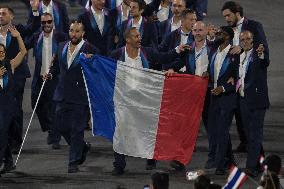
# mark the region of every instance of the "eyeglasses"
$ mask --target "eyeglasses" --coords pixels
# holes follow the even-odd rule
[[[5,54],[5,51],[0,51],[0,54]]]
[[[41,21],[42,26],[43,25],[48,24],[50,24],[54,21],[50,20],[46,20],[48,21]]]

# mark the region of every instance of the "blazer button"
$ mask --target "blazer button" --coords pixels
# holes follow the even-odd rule
[[[76,83],[77,87],[79,83],[77,81]]]

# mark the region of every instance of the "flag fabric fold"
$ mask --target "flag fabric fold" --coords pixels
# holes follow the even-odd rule
[[[94,56],[88,59],[81,55],[80,60],[84,75],[91,109],[93,128],[93,134],[105,137],[113,142],[114,152],[137,157],[160,160],[177,160],[184,164],[188,163],[191,159],[199,128],[201,115],[206,91],[208,83],[207,79],[196,76],[181,74],[177,74],[171,77],[165,77],[162,72],[141,68],[132,67],[124,63],[118,62],[112,59],[99,56]]]

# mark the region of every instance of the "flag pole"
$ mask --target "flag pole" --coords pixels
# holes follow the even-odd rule
[[[24,138],[22,142],[21,146],[16,159],[14,166],[16,166],[20,156],[22,149],[28,133],[32,120],[38,104],[40,98],[44,87],[47,80],[48,79],[45,79],[42,84],[37,100],[31,116],[29,122],[27,129],[25,133]],[[47,72],[48,74],[50,70],[50,68],[53,64],[55,57],[56,56],[53,56],[48,69]]]

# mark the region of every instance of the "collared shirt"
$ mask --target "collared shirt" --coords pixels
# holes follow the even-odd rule
[[[218,87],[217,86],[217,83],[220,71],[220,70],[225,59],[231,47],[230,43],[226,48],[221,51],[220,52],[220,47],[218,48],[214,64],[214,88]]]
[[[44,36],[43,36],[42,53],[42,60],[41,75],[44,75],[49,72],[50,64],[51,66],[52,56],[52,44],[53,34],[53,30],[48,37]]]
[[[184,33],[181,29],[181,39],[180,43],[181,45],[189,43],[188,42],[188,38],[190,34],[190,32],[188,33]]]
[[[239,87],[239,92],[242,97],[244,97],[244,87],[245,83],[244,82],[247,71],[247,67],[250,59],[251,54],[252,54],[253,49],[252,49],[247,52],[243,52],[240,56],[239,74],[239,78],[240,80],[238,81],[240,86]]]
[[[43,13],[50,13],[53,17],[53,7],[52,9],[53,5],[53,1],[51,0],[48,6],[47,6],[42,2],[41,1],[42,5],[42,9]]]
[[[116,7],[117,7],[121,5],[123,1],[121,0],[116,0]]]
[[[0,85],[2,89],[4,85],[3,81],[3,78],[1,76],[0,81]]]
[[[142,60],[140,54],[141,53],[139,48],[138,52],[138,56],[135,58],[134,59],[128,56],[128,54],[126,48],[125,49],[125,63],[131,66],[136,67],[143,68]]]
[[[122,21],[128,20],[130,8],[127,6],[127,10],[126,14],[124,14],[123,9],[123,4],[121,4],[120,7],[122,15],[121,18]]]
[[[181,26],[181,21],[177,22],[179,23],[174,23],[173,21],[173,17],[171,20],[171,32],[177,29]]]
[[[242,25],[244,20],[244,16],[237,24],[237,25],[234,29],[233,27],[234,33],[233,45],[239,45],[239,38],[241,31]]]
[[[79,52],[79,51],[85,42],[86,41],[82,40],[81,41],[75,48],[73,52],[74,53],[71,53],[70,48],[70,43],[72,42],[69,42],[68,47],[67,59],[68,69],[69,69],[72,63]]]
[[[197,51],[195,46],[195,63],[196,67],[195,71],[195,75],[202,76],[203,73],[207,71],[207,69],[209,62],[208,58],[207,45],[205,40],[203,47],[202,45],[202,48],[198,51]]]
[[[93,14],[99,29],[101,34],[103,33],[104,23],[104,13],[103,9],[102,11],[98,13],[94,10],[92,6],[91,5],[91,10]]]
[[[0,32],[0,43],[2,43],[6,48],[6,44],[7,32],[5,36],[3,36]]]
[[[136,27],[138,31],[140,27],[142,22],[142,16],[141,16],[137,24],[134,24],[133,19],[132,20],[131,19],[132,27]]]
[[[146,5],[150,4],[153,0],[145,0]]]
[[[163,8],[160,4],[159,11],[157,13],[158,20],[161,22],[167,20],[168,19],[170,6],[164,7]]]

